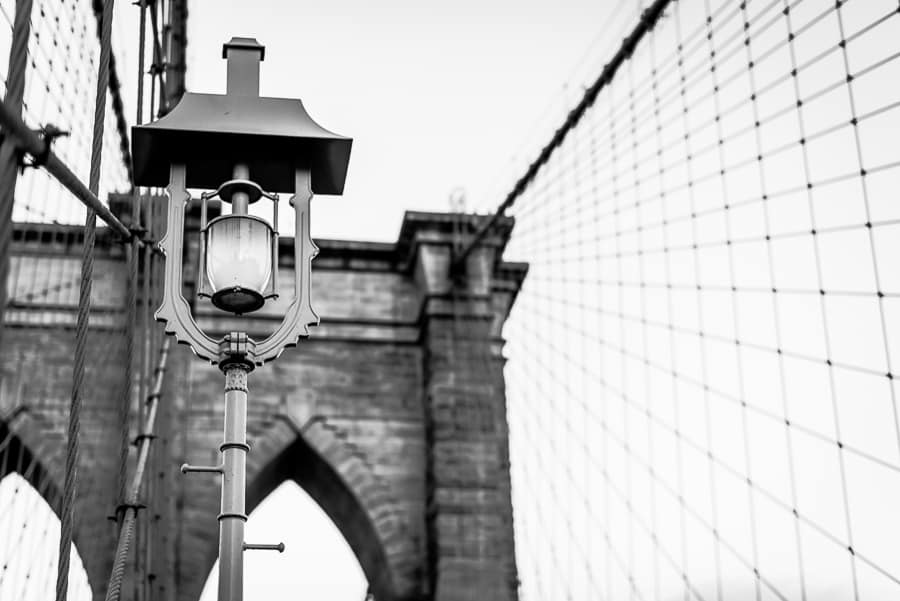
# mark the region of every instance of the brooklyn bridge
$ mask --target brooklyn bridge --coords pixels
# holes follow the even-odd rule
[[[690,600],[881,601],[900,597],[900,423],[896,361],[900,351],[900,6],[896,0],[625,0],[540,6],[503,0],[429,8],[397,0],[377,9],[350,1],[331,11],[305,3],[190,3],[186,0],[0,0],[0,80],[0,317],[0,601],[322,599],[338,601]],[[334,65],[354,65],[357,82],[347,82]],[[530,110],[553,97],[542,121]],[[507,141],[507,123],[528,139]]]

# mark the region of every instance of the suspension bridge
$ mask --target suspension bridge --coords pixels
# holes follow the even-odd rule
[[[617,6],[628,22],[600,71],[512,185],[479,214],[407,212],[395,243],[317,240],[311,292],[320,322],[299,345],[253,373],[247,419],[247,514],[285,482],[295,482],[324,510],[349,545],[376,601],[426,600],[885,600],[900,595],[900,422],[896,371],[900,342],[900,10],[897,0],[622,0]],[[183,463],[218,464],[223,412],[220,372],[173,343],[153,316],[164,296],[167,191],[135,185],[129,128],[163,119],[185,95],[189,17],[185,0],[140,0],[138,33],[117,30],[112,0],[1,0],[0,57],[8,56],[0,108],[0,308],[0,600],[197,600],[218,555],[216,476],[180,474]],[[202,294],[200,231],[222,208],[194,197],[186,206],[182,289],[201,328],[267,336],[300,290],[293,289],[251,316],[222,316]],[[300,236],[276,241],[275,271],[284,283],[299,266]],[[136,113],[126,114],[121,73],[137,69]],[[122,63],[121,38],[137,41],[136,65]]]

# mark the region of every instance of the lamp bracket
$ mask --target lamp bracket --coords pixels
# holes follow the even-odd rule
[[[311,173],[309,169],[296,169],[295,174],[295,192],[289,201],[295,212],[294,276],[295,295],[280,324],[270,336],[258,343],[244,333],[233,332],[217,340],[208,335],[199,328],[182,293],[182,257],[185,207],[191,198],[186,189],[186,169],[184,164],[172,164],[170,168],[170,182],[168,187],[169,203],[166,234],[158,244],[165,257],[165,283],[162,303],[154,317],[165,324],[165,332],[175,337],[177,342],[188,345],[197,356],[221,367],[238,364],[248,370],[278,357],[285,349],[296,345],[300,338],[309,336],[309,326],[319,324],[319,318],[310,305],[311,291],[311,263],[319,250],[311,238],[310,229]],[[277,262],[272,265],[277,270]]]
[[[295,172],[295,192],[289,201],[295,212],[295,241],[294,245],[295,261],[294,273],[295,287],[294,298],[278,328],[266,339],[255,344],[253,358],[257,365],[276,359],[285,349],[296,345],[300,337],[309,337],[309,325],[318,325],[319,318],[310,305],[311,291],[311,263],[319,251],[310,234],[310,202],[313,196],[311,186],[311,173],[309,169],[297,168]]]
[[[200,357],[215,363],[219,358],[219,343],[200,329],[191,315],[190,307],[182,294],[182,256],[185,206],[191,198],[186,189],[186,169],[184,164],[172,164],[170,168],[170,182],[167,188],[169,199],[166,233],[159,243],[159,247],[165,257],[165,279],[162,304],[155,314],[156,320],[164,322],[166,333],[174,336],[178,343],[187,345]]]

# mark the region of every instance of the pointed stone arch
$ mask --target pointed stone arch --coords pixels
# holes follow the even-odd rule
[[[58,516],[61,501],[62,481],[58,461],[54,461],[53,448],[41,442],[40,434],[42,430],[35,422],[35,418],[26,410],[22,409],[10,415],[0,415],[0,480],[11,473],[18,473],[35,489]]]
[[[44,501],[55,518],[59,521],[62,499],[64,462],[61,457],[61,450],[53,439],[46,435],[50,429],[40,418],[36,418],[24,407],[5,415],[0,414],[0,483],[9,475],[16,474],[31,487],[33,493]],[[85,533],[85,528],[75,529],[73,540],[73,550],[78,557],[93,598],[104,598],[104,582],[98,581],[96,571],[92,575],[90,558],[95,551],[93,533]],[[54,539],[54,545],[58,545],[58,540]]]
[[[279,416],[256,441],[248,458],[247,510],[248,514],[285,480],[292,480],[314,499],[335,524],[353,551],[369,583],[370,589],[379,601],[403,601],[421,598],[420,559],[397,502],[386,486],[337,428],[322,418],[315,418],[300,426],[287,416]],[[216,542],[214,537],[206,537],[204,554],[205,575],[216,560]],[[197,598],[204,582],[199,579],[190,598]]]
[[[448,600],[476,590],[485,598],[516,599],[516,583],[502,363],[501,327],[525,274],[526,266],[502,261],[513,220],[499,220],[466,261],[465,270],[451,273],[452,253],[460,232],[475,233],[485,217],[408,212],[396,244],[322,240],[312,276],[321,323],[310,338],[253,377],[247,426],[251,444],[249,509],[287,478],[303,484],[342,529],[382,600]],[[216,464],[222,429],[221,372],[193,358],[185,347],[177,347],[169,359],[154,450],[155,498],[147,498],[155,538],[151,555],[155,586],[181,601],[196,601],[216,556],[220,487],[215,475],[180,476],[181,463]],[[25,409],[35,424],[27,441],[62,486],[73,351],[72,336],[60,336],[60,328],[70,327],[74,300],[61,320],[58,309],[37,304],[7,312],[3,340],[8,348],[0,361],[0,417]],[[77,534],[95,590],[103,593],[115,546],[107,516],[114,511],[117,487],[118,425],[125,354],[123,339],[107,320],[92,324],[91,332],[102,359],[89,362],[88,379],[94,389],[83,415]],[[41,226],[50,235],[16,242],[21,257],[53,256],[57,268],[77,273],[78,254],[60,241],[71,233],[67,226]],[[198,305],[195,316],[207,331],[245,331],[255,336],[271,331],[280,306],[235,321]],[[111,308],[124,298],[123,278],[113,277],[95,290]],[[124,266],[119,246],[111,245],[99,255],[112,275]],[[291,269],[292,240],[282,239],[279,266]],[[19,382],[26,386],[4,396],[4,382]],[[480,324],[462,335],[458,323]],[[194,264],[196,248],[190,248],[185,264]]]
[[[417,572],[419,558],[397,501],[387,486],[338,428],[323,418],[314,419],[298,429],[288,417],[277,421],[272,430],[297,433],[289,443],[270,455],[271,459],[249,473],[248,503],[254,505],[285,479],[294,480],[318,503],[337,525],[355,553],[377,599],[389,601],[416,598],[421,577]],[[267,443],[279,441],[279,435],[265,437]],[[260,451],[261,458],[268,454]]]

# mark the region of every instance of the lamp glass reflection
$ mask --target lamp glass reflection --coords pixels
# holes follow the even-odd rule
[[[238,314],[253,312],[264,305],[264,291],[272,272],[272,229],[265,221],[249,215],[226,215],[211,221],[207,229],[207,276],[214,292],[212,299],[213,304],[223,310]]]

